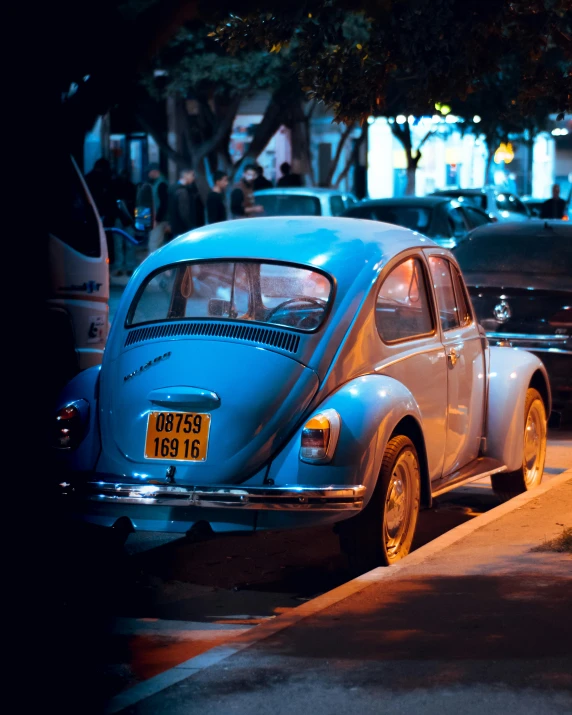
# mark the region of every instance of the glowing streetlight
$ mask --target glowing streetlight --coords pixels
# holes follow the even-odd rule
[[[407,120],[407,118],[403,115],[398,115],[396,118],[397,125],[398,124],[404,124]]]

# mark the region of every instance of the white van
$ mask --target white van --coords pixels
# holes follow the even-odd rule
[[[75,161],[71,158],[61,177],[61,205],[50,216],[49,239],[48,336],[53,342],[52,349],[57,350],[57,359],[54,363],[57,373],[54,378],[61,386],[81,370],[101,363],[109,327],[108,307],[109,295],[109,261],[105,232],[93,199]]]

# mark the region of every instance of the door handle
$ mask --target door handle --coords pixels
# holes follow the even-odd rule
[[[454,367],[457,362],[459,358],[459,356],[456,350],[451,348],[447,354],[448,363],[449,363],[451,367]]]

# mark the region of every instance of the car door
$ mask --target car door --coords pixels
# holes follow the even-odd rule
[[[428,258],[441,325],[441,338],[447,357],[447,391],[448,397],[446,445],[443,472],[444,476],[455,472],[478,456],[482,432],[485,384],[485,372],[483,348],[479,331],[462,277],[456,265],[446,257],[430,250]]]
[[[410,390],[421,412],[429,473],[431,480],[440,478],[443,473],[443,461],[446,444],[447,398],[447,370],[445,354],[441,341],[428,267],[421,254],[417,253],[403,258],[393,267],[382,281],[378,290],[375,308],[375,324],[383,345],[383,358],[376,367],[376,372],[392,377]]]

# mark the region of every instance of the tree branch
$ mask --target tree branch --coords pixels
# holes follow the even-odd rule
[[[361,145],[366,137],[368,129],[368,125],[364,123],[360,134],[355,143],[350,156],[343,170],[338,177],[333,188],[339,188],[340,184],[346,177],[350,169],[357,159]]]
[[[340,138],[335,155],[330,165],[325,182],[325,186],[330,186],[331,184],[341,156],[344,146],[354,127],[355,123],[351,123],[346,126]]]

